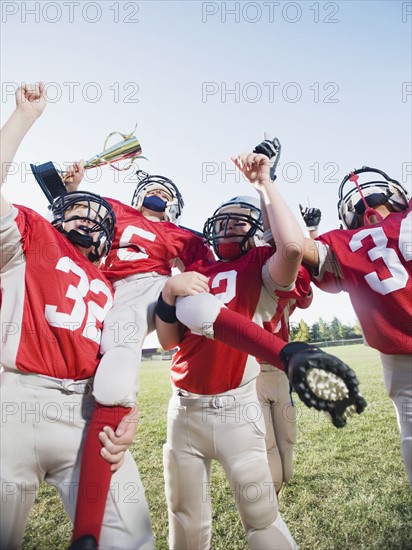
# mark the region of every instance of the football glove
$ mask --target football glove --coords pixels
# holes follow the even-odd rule
[[[334,426],[338,428],[344,427],[348,416],[355,412],[361,414],[368,404],[358,391],[359,382],[353,370],[344,363],[340,359],[304,342],[292,342],[285,345],[281,352],[280,357],[285,366],[285,370],[293,389],[306,406],[328,413]]]
[[[320,209],[316,208],[310,208],[306,207],[305,210],[299,203],[300,212],[308,230],[317,230],[321,220],[321,213]]]
[[[254,148],[253,152],[258,154],[262,154],[266,156],[273,161],[270,172],[270,176],[273,182],[276,178],[276,169],[280,158],[281,150],[281,145],[277,137],[272,140],[266,139]]]

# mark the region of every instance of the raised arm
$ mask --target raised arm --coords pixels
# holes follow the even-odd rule
[[[319,267],[319,256],[317,244],[314,240],[318,235],[318,229],[321,219],[321,211],[317,208],[307,207],[304,209],[300,204],[299,206],[301,215],[309,233],[309,237],[305,238],[305,247],[303,257],[303,263],[316,269]]]
[[[318,235],[318,229],[321,219],[321,211],[317,208],[307,207],[303,209],[302,205],[299,204],[300,212],[304,222],[307,228],[310,239],[315,239]]]
[[[301,227],[277,189],[270,177],[271,162],[269,158],[263,154],[245,153],[237,157],[232,157],[233,162],[258,191],[261,199],[261,203],[265,206],[270,227],[277,250],[268,264],[270,276],[275,283],[281,286],[288,286],[294,282],[303,256],[304,244],[304,237]]]
[[[3,186],[12,162],[21,142],[28,131],[34,123],[41,115],[45,108],[46,102],[44,95],[44,87],[43,83],[38,83],[34,84],[24,84],[16,90],[16,108],[8,120],[1,129],[0,146],[1,168],[1,185]],[[6,200],[2,193],[1,198],[0,216],[4,216],[10,211],[11,207],[10,203]]]

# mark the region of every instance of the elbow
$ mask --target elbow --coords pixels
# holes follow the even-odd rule
[[[179,346],[182,339],[182,333],[181,326],[179,322],[173,323],[166,323],[156,316],[155,325],[159,342],[163,349],[169,351],[174,349]]]
[[[159,340],[159,342],[162,348],[166,351],[171,351],[177,348],[178,347],[178,343],[167,342],[163,342]]]
[[[304,242],[291,242],[284,246],[283,255],[286,261],[293,263],[301,263],[303,258],[304,250]]]

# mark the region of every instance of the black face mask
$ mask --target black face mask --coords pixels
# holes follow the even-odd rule
[[[150,210],[157,212],[165,212],[167,204],[168,203],[161,198],[161,197],[154,195],[149,195],[151,196],[146,196],[143,201],[142,206]]]

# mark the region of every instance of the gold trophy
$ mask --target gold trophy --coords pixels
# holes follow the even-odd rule
[[[130,134],[123,134],[119,132],[111,132],[105,140],[102,152],[97,154],[85,162],[84,168],[85,170],[109,164],[114,168],[121,171],[129,169],[135,159],[141,156],[142,150],[139,141],[134,135],[137,125]],[[48,162],[40,165],[36,165],[30,164],[31,171],[51,204],[57,196],[59,196],[67,192],[64,183],[66,176],[66,172],[57,170],[52,162]],[[106,149],[108,140],[115,134],[121,135],[123,140]],[[111,163],[130,158],[130,162],[121,169]]]

